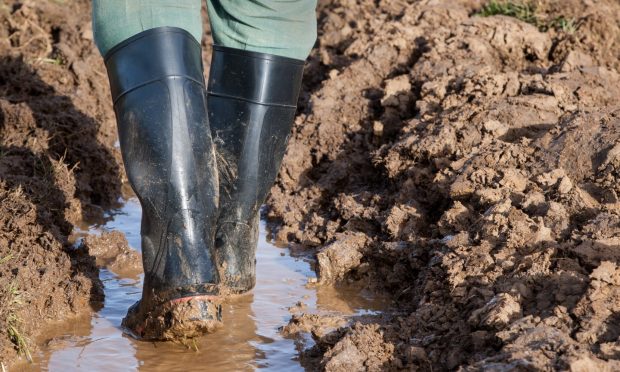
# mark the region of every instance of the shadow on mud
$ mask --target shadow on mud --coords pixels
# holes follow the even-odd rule
[[[92,307],[98,308],[104,296],[94,258],[87,253],[72,249],[67,237],[72,233],[73,224],[83,219],[101,214],[103,210],[112,207],[120,194],[121,183],[120,170],[111,151],[98,140],[99,122],[75,108],[70,97],[56,93],[54,88],[47,84],[21,58],[1,57],[0,62],[0,97],[5,101],[0,103],[0,125],[0,180],[10,190],[20,190],[36,207],[36,221],[44,230],[38,242],[48,250],[54,248],[44,240],[52,237],[70,254],[72,277],[81,272],[92,283],[90,301]]]

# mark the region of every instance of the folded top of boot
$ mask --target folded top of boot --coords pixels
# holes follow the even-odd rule
[[[268,54],[242,50],[214,45],[210,70],[219,72],[209,76],[208,92],[210,95],[234,98],[249,101],[254,103],[292,107],[296,107],[298,95],[300,90],[302,73],[304,65],[304,61]]]
[[[122,42],[111,49],[104,57],[107,70],[117,72],[109,75],[110,86],[114,103],[124,94],[143,85],[166,76],[179,76],[193,81],[204,86],[203,68],[200,43],[188,32],[180,28],[172,27],[159,27],[142,32]]]

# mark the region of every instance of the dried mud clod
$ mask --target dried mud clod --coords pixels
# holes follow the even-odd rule
[[[145,340],[172,341],[180,341],[197,337],[213,332],[222,327],[222,311],[221,304],[217,298],[202,298],[205,296],[197,296],[169,301],[145,311],[138,302],[131,307],[121,325],[137,338]]]

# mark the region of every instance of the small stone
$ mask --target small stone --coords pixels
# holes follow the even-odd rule
[[[474,311],[469,319],[470,324],[477,326],[491,328],[500,329],[504,328],[513,321],[521,317],[522,315],[522,309],[519,300],[514,295],[507,293],[500,293],[492,298],[488,303],[481,308]]]
[[[385,96],[391,96],[401,92],[407,92],[411,90],[411,84],[409,81],[409,76],[405,74],[386,81],[385,92]]]
[[[93,40],[93,31],[90,27],[86,29],[81,33],[81,37],[86,40]]]
[[[565,194],[569,193],[572,189],[573,188],[573,184],[569,177],[563,177],[560,181],[558,187],[558,192],[561,194]]]
[[[540,175],[536,179],[537,183],[544,188],[549,187],[555,185],[558,181],[566,176],[565,170],[561,169],[555,169],[551,171]]]
[[[583,52],[577,51],[570,51],[562,62],[561,65],[561,72],[569,72],[577,69],[583,67],[593,66],[594,64],[593,58]]]
[[[488,120],[488,121],[484,123],[484,129],[488,132],[496,136],[501,136],[505,134],[508,130],[508,126],[496,120]]]
[[[419,361],[427,361],[428,357],[426,352],[424,348],[415,346],[411,346],[407,351],[406,355],[408,360],[412,362]]]
[[[595,268],[590,276],[591,280],[596,280],[607,283],[611,284],[615,284],[614,275],[617,269],[616,263],[608,261],[603,261],[596,269]]]
[[[409,75],[402,75],[386,81],[385,89],[384,90],[385,94],[380,104],[384,107],[391,106],[398,107],[400,103],[399,95],[405,95],[411,92],[412,87],[409,81]]]

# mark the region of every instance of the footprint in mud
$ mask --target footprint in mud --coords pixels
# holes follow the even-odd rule
[[[315,276],[307,259],[292,257],[288,249],[278,248],[266,241],[265,226],[263,222],[257,256],[257,286],[251,293],[229,300],[223,307],[224,328],[216,333],[183,344],[140,342],[124,335],[119,327],[128,307],[141,297],[141,273],[138,278],[121,277],[106,269],[101,269],[101,278],[105,286],[105,306],[90,319],[86,318],[60,329],[52,330],[31,367],[35,369],[68,370],[82,369],[87,370],[193,370],[207,366],[214,371],[235,371],[268,368],[276,370],[303,370],[298,360],[298,342],[291,338],[284,338],[280,331],[295,312],[336,314],[341,321],[343,315],[369,314],[379,311],[384,307],[381,300],[363,296],[358,292],[349,291],[332,288],[307,286],[308,279]],[[130,246],[139,249],[140,245],[140,206],[136,199],[129,199],[122,209],[110,213],[108,222],[101,226],[85,227],[81,234],[118,230],[124,233]],[[305,347],[311,346],[311,340],[307,337]],[[59,335],[50,339],[50,334]]]

